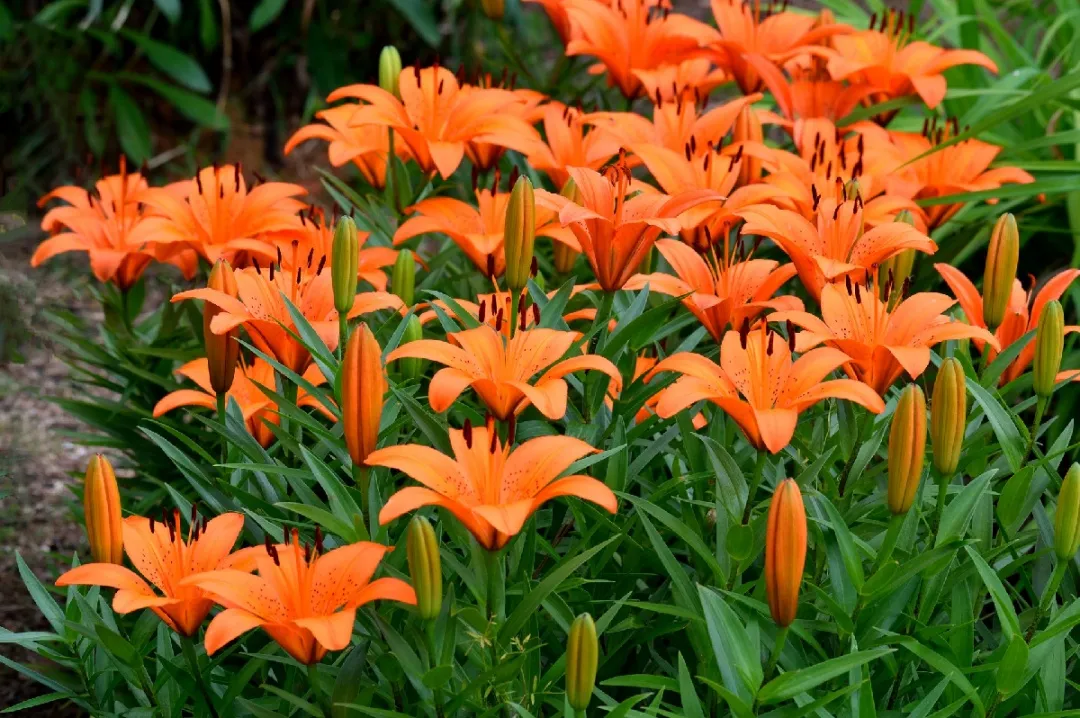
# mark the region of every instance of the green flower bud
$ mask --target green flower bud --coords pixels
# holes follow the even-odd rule
[[[598,664],[598,641],[595,623],[589,613],[583,613],[576,618],[570,629],[566,658],[566,696],[571,707],[578,711],[584,711],[590,702],[595,682]]]
[[[943,360],[933,387],[931,410],[932,463],[942,476],[951,476],[957,470],[967,422],[967,401],[966,378],[961,363],[955,358],[951,357]]]
[[[911,277],[916,257],[916,249],[907,249],[893,256],[881,263],[879,271],[879,283],[882,293],[882,300],[888,302],[890,310],[902,299],[905,283]],[[888,297],[884,296],[886,291],[890,293]]]
[[[999,218],[994,227],[990,241],[985,267],[983,286],[983,314],[984,321],[991,331],[995,330],[1004,319],[1008,306],[1017,269],[1019,248],[1019,236],[1015,217],[1009,212]]]
[[[442,606],[442,585],[441,562],[437,540],[429,520],[417,514],[409,523],[407,531],[407,557],[410,575],[417,599],[417,610],[423,620],[432,620],[438,616]]]
[[[407,380],[414,380],[419,378],[422,373],[424,362],[421,358],[407,357],[398,360],[398,367],[403,378]],[[416,341],[422,338],[422,326],[418,317],[414,315],[409,318],[399,346],[403,346],[410,342]]]
[[[1064,318],[1062,306],[1058,300],[1051,300],[1044,306],[1039,318],[1035,340],[1035,351],[1033,365],[1033,384],[1036,395],[1042,398],[1047,398],[1052,394],[1061,365],[1064,337]]]
[[[350,216],[340,218],[335,228],[331,253],[331,274],[335,308],[341,314],[345,314],[352,309],[357,287],[359,244],[356,225]]]
[[[1057,558],[1062,561],[1071,560],[1080,547],[1080,463],[1073,463],[1066,475],[1060,490],[1055,516],[1054,547]]]
[[[921,477],[924,459],[926,436],[926,411],[924,394],[918,385],[911,384],[902,392],[892,419],[888,449],[888,482],[887,503],[890,511],[897,515],[906,513],[912,505]]]
[[[399,87],[399,79],[402,69],[402,60],[396,47],[389,45],[383,48],[380,54],[378,67],[379,85],[382,89],[400,98]]]
[[[415,261],[411,251],[406,249],[399,252],[392,270],[391,281],[391,289],[402,301],[406,307],[411,307],[414,301],[415,281]]]
[[[580,252],[560,241],[553,240],[553,260],[556,271],[561,274],[568,274],[572,271]],[[568,179],[562,188],[560,194],[576,204],[581,204],[582,200],[581,193],[573,179]]]
[[[523,176],[518,178],[513,188],[507,206],[504,231],[504,243],[506,259],[506,269],[505,274],[507,286],[510,292],[516,295],[526,286],[530,275],[534,251],[535,229],[535,203],[532,183],[527,177]]]

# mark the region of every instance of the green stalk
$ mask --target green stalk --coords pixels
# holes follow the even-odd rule
[[[319,683],[318,663],[314,662],[307,665],[307,671],[310,684],[314,695],[319,705],[321,710],[326,718],[330,718],[332,714],[332,707],[328,698],[323,691],[320,690]]]
[[[227,419],[227,395],[223,393],[216,396],[218,420],[225,426]],[[229,445],[226,437],[224,433],[221,437],[221,450],[220,448],[221,462],[223,465],[228,463],[228,449]],[[223,479],[228,483],[228,469],[222,467]]]
[[[754,503],[753,500],[762,480],[764,467],[767,459],[767,452],[759,449],[752,478],[749,488],[741,523],[746,526],[749,521]]]
[[[301,436],[302,428],[300,424],[291,420],[286,416],[282,416],[281,421],[282,429],[288,434],[292,436],[296,439],[297,443],[301,443]],[[291,381],[282,377],[282,386],[284,398],[294,406],[296,405],[298,394],[298,386]]]
[[[773,674],[777,665],[788,636],[789,626],[779,628],[775,642],[764,676],[764,681],[768,682]]]
[[[850,455],[842,471],[838,481],[838,498],[844,499],[848,480],[854,463],[864,441],[864,426],[872,422],[868,421],[864,423],[857,423],[857,432],[855,441]],[[847,496],[847,503],[850,504],[850,496]]]
[[[365,516],[369,506],[370,468],[363,466],[358,466],[354,464],[352,470],[354,480],[359,489],[361,494],[360,507],[361,511]]]
[[[346,345],[349,333],[348,318],[346,314],[339,313],[338,317],[339,325],[339,337],[338,356],[339,360],[343,360]]]
[[[432,619],[425,622],[425,634],[428,646],[431,668],[435,668],[438,664],[436,656],[435,628],[435,623]],[[440,686],[433,688],[433,696],[437,718],[445,718],[444,702]]]
[[[1021,464],[1025,464],[1035,445],[1037,433],[1040,426],[1046,409],[1049,403],[1049,398],[1040,396],[1037,399],[1035,415],[1031,426],[1030,437]]]
[[[517,292],[512,289],[508,288],[510,292],[510,314],[509,335],[512,339],[517,328],[519,308],[519,297]]]
[[[1049,581],[1038,605],[1034,616],[1025,636],[1025,641],[1030,641],[1042,618],[1048,611],[1068,568],[1068,562],[1059,560]]]
[[[874,564],[874,571],[880,570],[891,557],[894,551],[905,516],[904,514],[896,514],[891,516],[886,533]]]
[[[213,718],[219,718],[220,715],[214,703],[213,696],[205,681],[205,678],[200,668],[193,640],[188,636],[180,635],[180,640],[182,651],[192,673],[193,678],[198,686],[204,700],[207,704],[210,713]]]
[[[935,519],[934,523],[935,527],[935,540],[940,527],[941,520],[945,504],[947,488],[951,482],[952,474],[947,475],[939,473],[937,485],[938,487],[938,493],[936,502]]]

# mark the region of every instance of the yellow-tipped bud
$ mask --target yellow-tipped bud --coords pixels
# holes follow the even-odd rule
[[[737,117],[733,130],[733,140],[735,144],[746,142],[763,143],[763,129],[756,111],[748,105],[742,109]],[[740,165],[738,185],[743,186],[759,182],[763,174],[762,161],[752,153],[743,153]]]
[[[998,219],[993,229],[986,260],[983,285],[983,317],[986,324],[992,331],[1000,325],[1004,318],[1008,307],[1018,263],[1019,245],[1019,235],[1015,217],[1010,213],[1005,213]]]
[[[888,449],[888,491],[887,502],[889,510],[896,515],[906,513],[912,505],[922,474],[926,439],[926,410],[924,394],[918,385],[910,384],[901,394],[891,424]]]
[[[575,618],[570,630],[566,658],[566,694],[569,705],[576,711],[584,711],[589,705],[594,687],[598,664],[599,653],[596,626],[590,614],[584,613]]]
[[[505,0],[481,0],[480,3],[484,14],[491,19],[498,21],[502,19],[505,13]]]
[[[409,523],[407,533],[407,556],[410,575],[417,600],[416,605],[420,617],[425,620],[432,620],[438,616],[441,609],[443,592],[440,554],[439,547],[433,528],[426,518],[416,515]]]
[[[1062,306],[1058,300],[1051,300],[1044,306],[1039,318],[1035,340],[1035,351],[1033,365],[1033,384],[1036,395],[1046,399],[1052,394],[1061,364],[1064,339],[1064,318]]]
[[[553,260],[556,271],[561,274],[569,274],[572,270],[580,253],[572,247],[562,242],[553,240]],[[582,198],[580,191],[573,179],[568,179],[560,191],[561,195],[576,204],[581,204]]]
[[[237,331],[235,328],[223,334],[215,334],[212,330],[213,319],[222,311],[214,304],[208,301],[204,303],[204,315],[203,332],[211,386],[216,395],[225,394],[232,386],[240,348],[236,340]],[[238,289],[235,275],[230,265],[224,260],[218,260],[214,265],[208,279],[208,288],[219,291],[232,297],[238,297]]]
[[[366,458],[376,447],[387,383],[383,371],[381,348],[376,339],[366,324],[360,324],[349,337],[341,364],[342,417],[345,442],[354,465],[362,466]]]
[[[506,259],[506,267],[505,276],[508,289],[516,295],[527,285],[530,274],[534,251],[535,229],[535,205],[533,184],[526,176],[520,176],[514,185],[507,206],[504,233],[504,243]]]
[[[114,470],[110,463],[104,456],[97,454],[91,458],[85,475],[84,490],[84,507],[85,523],[92,556],[95,562],[122,565],[123,551],[121,502]]]
[[[402,60],[396,47],[389,45],[383,48],[380,54],[378,68],[379,86],[384,90],[395,96],[400,98],[399,87],[399,79],[402,69]]]
[[[346,216],[337,221],[334,233],[331,254],[331,274],[335,308],[341,315],[349,312],[353,306],[357,287],[359,243],[356,225],[351,217]]]
[[[1080,463],[1073,463],[1065,477],[1059,493],[1055,517],[1054,548],[1059,561],[1070,561],[1080,548]]]
[[[932,460],[935,469],[943,476],[949,477],[957,470],[967,422],[967,400],[966,379],[962,365],[957,359],[951,357],[942,361],[933,389],[931,411],[931,424]]]
[[[421,358],[407,357],[398,360],[397,364],[403,378],[407,380],[414,380],[420,377],[424,362]],[[403,346],[411,342],[422,339],[423,334],[422,325],[418,317],[414,315],[410,317],[402,336],[399,346]]]
[[[411,251],[406,249],[399,251],[391,273],[391,291],[400,298],[406,307],[411,307],[414,301],[415,285],[415,260]]]

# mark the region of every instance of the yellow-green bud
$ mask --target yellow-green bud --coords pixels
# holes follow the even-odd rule
[[[499,21],[503,18],[505,11],[505,0],[480,0],[481,7],[485,15],[493,20]]]
[[[1004,319],[1008,306],[1017,269],[1019,249],[1019,235],[1015,217],[1010,213],[1006,213],[998,219],[993,229],[986,260],[983,285],[983,317],[986,324],[992,331],[998,327]]]
[[[921,477],[923,467],[926,437],[926,411],[924,394],[917,384],[910,384],[901,394],[892,419],[888,449],[888,491],[887,502],[889,510],[897,515],[906,513],[912,505]]]
[[[400,98],[399,87],[399,79],[402,69],[402,60],[396,47],[389,45],[383,48],[380,54],[378,67],[379,85],[382,89]]]
[[[853,200],[860,195],[860,185],[857,179],[852,179],[844,185],[844,190],[845,200],[849,201]]]
[[[527,177],[523,176],[518,178],[511,192],[506,211],[504,234],[504,244],[506,259],[506,269],[505,274],[507,286],[511,293],[518,294],[527,284],[531,271],[534,250],[535,230],[535,205],[533,185]]]
[[[1064,337],[1064,318],[1062,306],[1058,300],[1051,300],[1044,306],[1039,318],[1035,340],[1035,351],[1033,365],[1033,384],[1036,395],[1042,398],[1047,398],[1052,394],[1061,365]]]
[[[891,308],[900,301],[905,282],[911,277],[916,257],[916,249],[907,249],[893,256],[881,263],[879,271],[879,283],[882,288],[882,300],[888,302]],[[883,296],[887,288],[889,292],[889,297]],[[906,211],[900,214],[906,214],[910,220],[911,215]],[[896,221],[902,221],[899,214]]]
[[[411,251],[406,249],[399,252],[392,270],[391,281],[391,291],[398,296],[407,307],[411,307],[414,301],[415,283],[415,261]]]
[[[1064,561],[1071,560],[1080,547],[1080,463],[1073,463],[1066,475],[1060,489],[1055,517],[1054,546],[1055,552],[1059,560]]]
[[[584,711],[589,705],[595,682],[598,664],[598,644],[596,626],[590,614],[584,613],[575,618],[570,630],[566,658],[566,694],[569,705],[576,711]]]
[[[957,470],[967,422],[967,400],[966,379],[963,367],[957,359],[951,357],[943,360],[933,387],[931,410],[931,426],[932,460],[934,466],[940,474],[947,477],[952,475]]]
[[[424,361],[421,359],[413,357],[398,359],[398,367],[404,379],[411,380],[419,378],[422,372]],[[410,317],[402,336],[399,346],[403,346],[408,343],[422,339],[422,326],[418,317],[414,315]]]
[[[572,270],[580,253],[565,243],[553,239],[553,261],[556,271],[561,274],[569,274]],[[582,200],[581,193],[573,179],[568,179],[560,191],[561,195],[576,204],[581,204]]]
[[[407,557],[410,575],[417,599],[417,610],[423,620],[432,620],[439,615],[442,603],[442,585],[441,562],[438,543],[433,529],[427,518],[417,515],[409,523],[407,533]]]
[[[352,309],[357,287],[359,245],[356,225],[350,216],[340,218],[335,228],[331,253],[331,274],[335,309],[343,315]]]

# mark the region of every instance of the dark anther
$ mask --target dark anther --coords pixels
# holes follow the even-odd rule
[[[739,330],[740,344],[744,351],[747,347],[748,336],[750,329],[750,325],[749,318],[744,318]]]
[[[466,418],[462,428],[462,434],[468,448],[472,449],[472,425],[470,419]]]
[[[786,327],[789,349],[793,353],[795,350],[795,328],[793,324],[790,320],[787,320]]]

